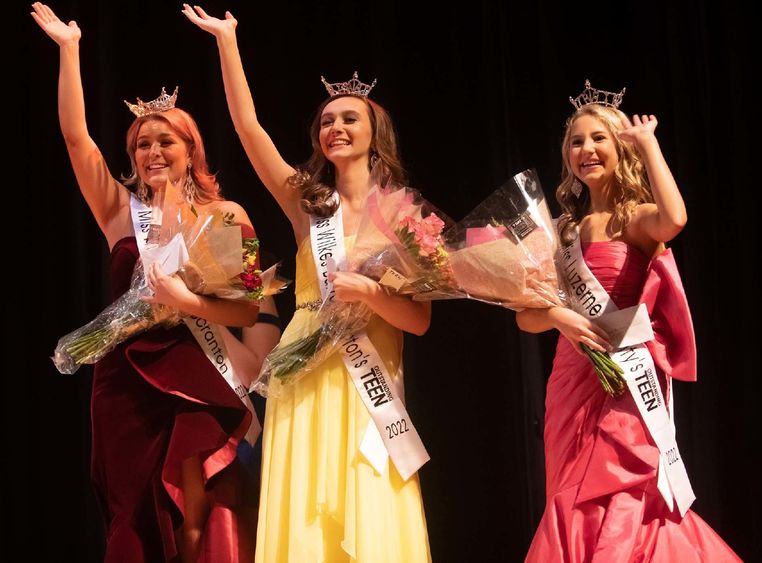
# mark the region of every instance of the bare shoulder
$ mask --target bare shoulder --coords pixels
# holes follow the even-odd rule
[[[242,206],[235,202],[230,200],[221,200],[221,201],[210,203],[209,207],[224,214],[233,214],[235,223],[244,224],[251,226],[251,222],[246,212]]]

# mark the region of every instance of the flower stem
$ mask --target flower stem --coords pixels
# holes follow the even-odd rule
[[[594,350],[584,344],[580,344],[581,349],[585,352],[592,364],[600,382],[605,392],[615,398],[620,398],[624,393],[626,386],[626,382],[623,376],[623,371],[621,367],[615,363],[608,353]]]

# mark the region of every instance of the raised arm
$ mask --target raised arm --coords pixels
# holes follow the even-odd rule
[[[88,132],[85,116],[84,99],[80,71],[79,52],[80,30],[75,22],[63,23],[47,5],[38,2],[33,5],[32,17],[45,32],[59,45],[60,57],[58,92],[58,106],[60,126],[79,187],[98,224],[111,246],[123,236],[124,220],[130,193],[112,177],[98,148]]]
[[[623,123],[625,127],[618,135],[621,139],[634,144],[644,163],[648,176],[654,198],[655,204],[640,205],[632,218],[631,227],[635,236],[644,235],[657,242],[666,242],[678,235],[687,221],[687,214],[681,194],[662,153],[654,133],[658,122],[653,115],[634,115],[633,124]]]
[[[288,179],[296,172],[281,156],[270,137],[258,121],[252,96],[244,71],[237,44],[236,33],[237,20],[227,11],[224,20],[209,16],[203,9],[183,4],[183,14],[197,26],[215,36],[219,52],[224,85],[229,109],[233,123],[248,157],[260,179],[274,197],[292,223],[296,224],[302,215],[299,205],[300,193],[288,184]]]

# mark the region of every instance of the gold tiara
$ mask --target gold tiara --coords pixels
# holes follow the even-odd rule
[[[331,97],[339,95],[353,95],[367,97],[370,92],[375,85],[377,81],[375,78],[370,85],[364,83],[358,79],[357,70],[353,74],[352,79],[346,82],[328,83],[322,75],[321,80],[330,96]]]
[[[618,93],[610,92],[596,89],[591,87],[590,80],[585,80],[585,90],[575,98],[570,97],[569,100],[576,109],[580,109],[582,106],[590,104],[598,104],[614,108],[616,109],[621,104],[626,88],[624,88]]]
[[[175,107],[179,87],[176,86],[175,90],[171,96],[167,94],[163,86],[160,95],[156,99],[146,103],[137,97],[137,104],[132,104],[124,100],[131,112],[138,117],[141,117],[166,111]]]

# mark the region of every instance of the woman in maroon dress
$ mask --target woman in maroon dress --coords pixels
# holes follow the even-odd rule
[[[248,409],[214,367],[184,324],[171,329],[154,329],[117,347],[97,364],[94,375],[92,401],[92,475],[107,527],[106,561],[253,561],[257,490],[235,454],[253,419]],[[201,136],[193,119],[165,96],[157,106],[145,105],[127,132],[127,148],[134,172],[123,184],[113,177],[87,129],[79,64],[80,31],[75,22],[64,23],[44,4],[34,3],[32,17],[61,48],[58,101],[60,124],[79,187],[111,249],[111,279],[114,299],[127,290],[139,253],[130,210],[135,197],[148,201],[153,191],[163,189],[168,180],[182,188],[186,199],[197,209],[231,214],[246,236],[255,236],[249,218],[238,204],[222,199],[215,177],[209,172]],[[251,326],[257,318],[256,304],[215,299],[192,294],[178,277],[166,276],[155,264],[147,272],[148,285],[155,292],[151,302],[165,304],[218,325]]]
[[[565,256],[569,256],[564,276],[573,271],[585,282],[569,292],[572,308],[528,309],[516,315],[520,328],[531,333],[557,328],[561,334],[547,387],[545,424],[546,508],[526,558],[530,562],[714,562],[739,561],[736,555],[700,517],[688,509],[694,497],[685,473],[679,476],[671,466],[668,471],[660,460],[677,461],[679,456],[660,451],[644,418],[655,406],[656,380],[664,394],[663,406],[671,411],[671,378],[695,382],[696,372],[694,337],[687,303],[673,256],[664,246],[681,231],[687,219],[684,203],[654,135],[657,122],[653,115],[634,116],[632,124],[617,108],[623,95],[600,91],[588,87],[573,103],[577,109],[567,122],[562,148],[563,165],[562,180],[556,194],[563,211],[559,226]],[[645,303],[655,337],[637,349],[638,357],[649,355],[655,368],[654,389],[647,385],[648,412],[644,416],[627,388],[619,400],[605,393],[580,345],[613,353],[609,337],[593,318],[601,309],[590,300],[598,299],[613,311]]]

